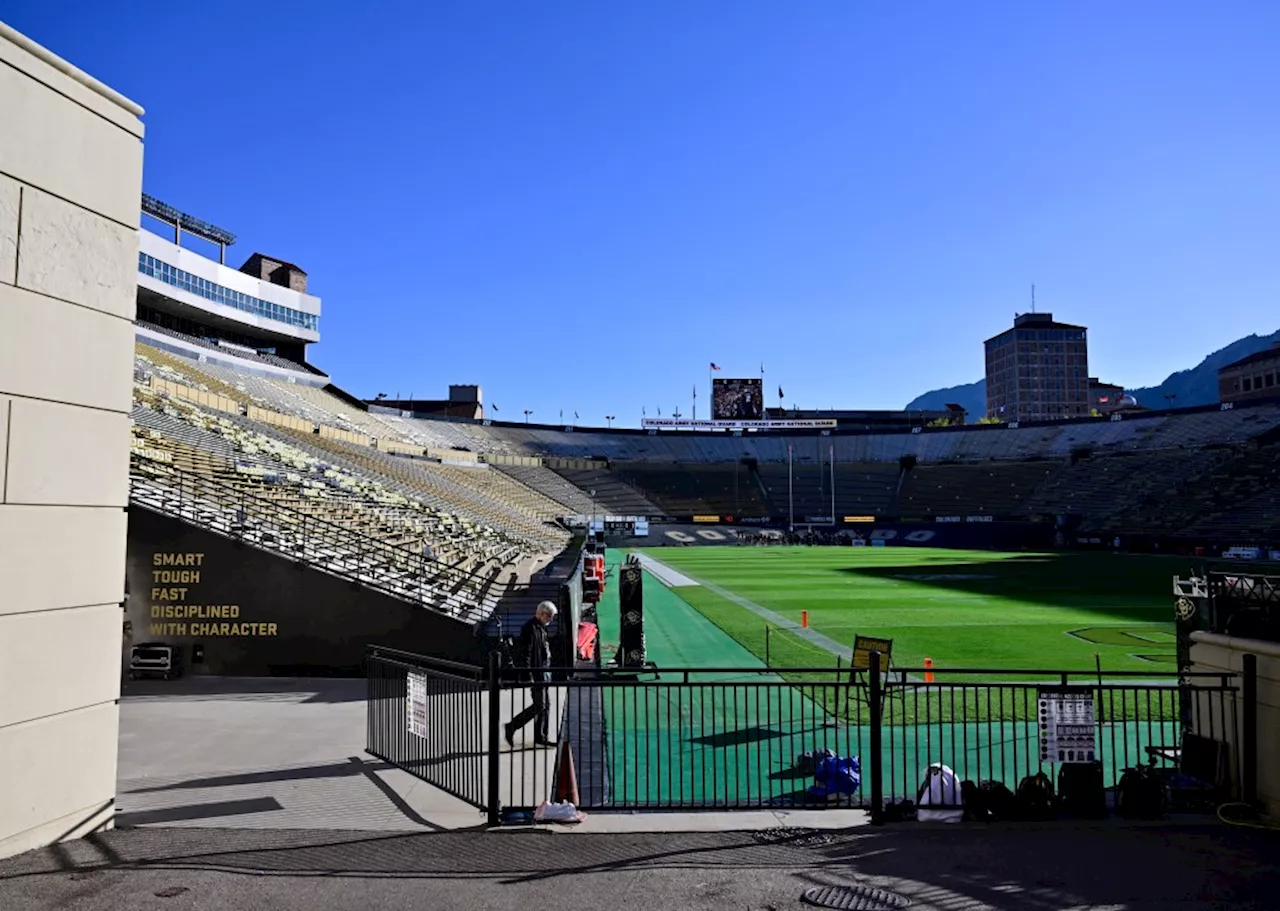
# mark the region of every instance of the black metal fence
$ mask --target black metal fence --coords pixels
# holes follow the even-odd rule
[[[369,751],[487,812],[495,825],[504,810],[534,808],[545,800],[571,799],[584,810],[721,809],[830,806],[867,808],[879,820],[891,804],[918,800],[918,789],[931,764],[945,764],[959,780],[1000,781],[1013,791],[1024,777],[1043,771],[1052,778],[1063,760],[1086,759],[1097,767],[1112,793],[1124,770],[1152,763],[1168,768],[1169,777],[1196,775],[1215,799],[1250,798],[1256,775],[1256,715],[1240,698],[1253,696],[1249,662],[1243,675],[1110,673],[1105,680],[1079,672],[910,669],[893,670],[724,668],[648,670],[562,669],[547,684],[534,685],[508,669],[467,667],[375,648],[369,654]],[[1048,715],[1064,698],[1088,704],[1092,713],[1085,747],[1044,741]],[[1188,769],[1183,753],[1189,737],[1221,746],[1216,767]],[[532,719],[507,740],[505,724],[523,712]],[[538,705],[545,705],[549,745],[539,744]],[[1088,749],[1089,756],[1066,756],[1067,749]]]

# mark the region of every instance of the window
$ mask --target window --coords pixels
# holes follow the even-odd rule
[[[156,259],[144,253],[139,253],[139,272],[218,304],[315,332],[318,327],[319,317],[259,299],[200,278]]]

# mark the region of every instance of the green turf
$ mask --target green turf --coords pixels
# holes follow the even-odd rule
[[[774,673],[672,673],[671,667],[764,668],[764,623],[743,608],[702,587],[668,588],[646,571],[644,587],[647,656],[661,671],[645,686],[606,684],[602,692],[611,801],[632,806],[710,806],[790,804],[813,780],[789,772],[800,751],[829,748],[841,755],[868,756],[871,741],[865,689],[848,686],[844,676],[799,674],[785,668],[834,666],[834,657],[786,629],[772,633],[768,642]],[[945,761],[963,778],[999,778],[1014,787],[1023,775],[1038,770],[1034,685],[1003,688],[985,686],[899,689],[885,702],[884,782],[889,795],[911,795],[928,761]],[[1144,745],[1175,742],[1172,695],[1136,691],[1104,699],[1098,745],[1109,785],[1120,769],[1141,760]],[[783,551],[710,549],[655,551],[654,555],[701,578],[711,578],[698,569],[720,559],[759,572],[751,557]],[[607,664],[619,637],[617,570],[622,554],[610,552],[611,582],[599,606],[602,652]],[[847,553],[804,548],[785,550],[793,558],[825,554],[826,567],[813,564],[786,584],[801,585],[840,570]],[[1088,624],[1105,632],[1090,636],[1104,646],[1126,648],[1131,641],[1111,632],[1130,628],[1105,626],[1093,615]],[[747,596],[779,612],[801,609],[768,602],[759,591]],[[1161,648],[1161,636],[1142,632],[1141,647]],[[686,559],[709,551],[736,555],[707,561]],[[1024,668],[1045,662],[1017,661],[1008,666]],[[839,606],[827,603],[828,614],[838,614]],[[896,628],[858,629],[869,634]]]
[[[1173,669],[1172,577],[1186,567],[1177,558],[1077,553],[1002,553],[915,548],[695,547],[651,549],[643,552],[700,581],[710,583],[766,607],[797,628],[806,609],[811,627],[850,648],[857,633],[894,639],[894,664],[919,667],[928,656],[940,668],[1093,670],[1097,653],[1104,669],[1161,673]],[[681,589],[680,595],[757,656],[763,657],[764,620],[708,589]],[[835,656],[796,637],[771,638],[771,666],[828,665]]]
[[[610,797],[619,804],[661,806],[723,806],[766,803],[793,793],[798,784],[785,774],[800,752],[824,745],[848,750],[847,726],[828,726],[828,716],[808,692],[786,685],[744,647],[646,572],[644,578],[646,658],[660,669],[642,676],[647,686],[606,685],[602,698],[608,742]],[[610,662],[620,634],[616,568],[623,555],[609,552],[610,582],[598,606],[603,660]],[[704,667],[735,668],[746,672],[680,674],[669,669]],[[839,741],[839,730],[845,730],[845,743]]]

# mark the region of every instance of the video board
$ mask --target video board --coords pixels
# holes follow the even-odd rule
[[[713,382],[712,395],[712,420],[762,420],[764,411],[762,382],[762,378],[735,379],[731,378],[715,378]]]

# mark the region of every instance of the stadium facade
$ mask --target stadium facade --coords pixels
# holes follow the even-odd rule
[[[235,240],[234,235],[212,226],[193,228],[207,224],[147,197],[146,215],[163,212],[176,223],[174,242],[143,229],[140,233],[138,270],[137,335],[153,346],[185,356],[257,374],[317,385],[328,382],[323,373],[307,364],[307,346],[320,340],[321,299],[307,292],[307,274],[291,263],[254,252],[238,271],[179,245],[183,230],[218,244],[221,252]]]
[[[1243,403],[1261,401],[1280,395],[1280,343],[1276,343],[1269,348],[1252,354],[1221,368],[1218,375],[1220,400],[1225,403]]]
[[[143,128],[140,107],[0,22],[0,259],[0,783],[0,856],[107,828],[114,819],[129,445]]]

